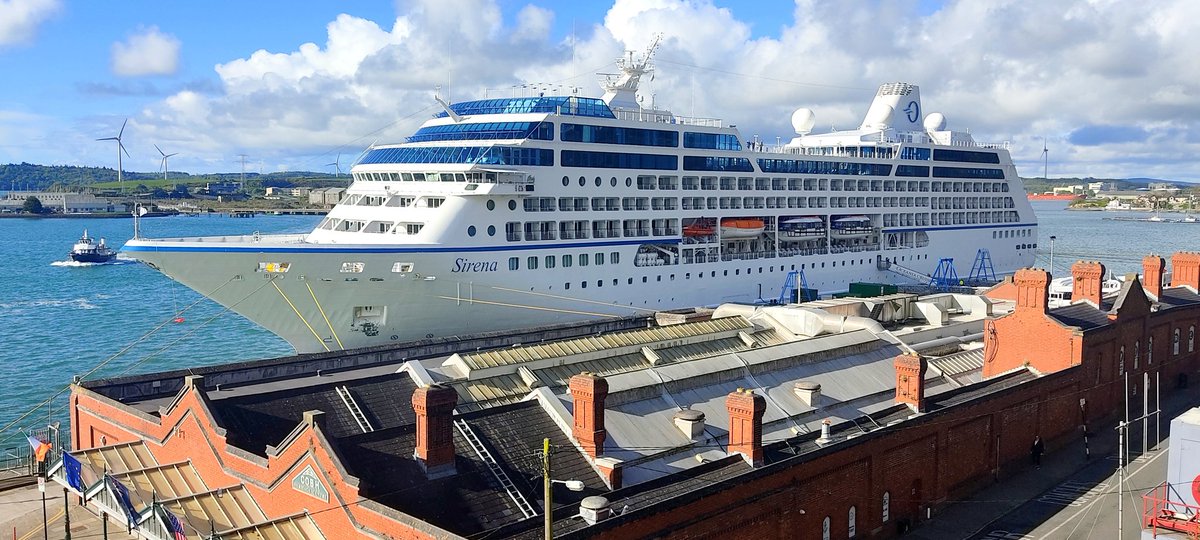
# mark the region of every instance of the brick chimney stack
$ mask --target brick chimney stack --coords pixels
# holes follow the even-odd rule
[[[1102,284],[1105,272],[1105,268],[1103,264],[1097,261],[1078,261],[1071,267],[1073,280],[1072,303],[1085,300],[1091,301],[1097,307],[1101,305],[1102,297]]]
[[[1156,299],[1160,298],[1163,286],[1163,278],[1165,267],[1165,261],[1161,256],[1155,255],[1149,255],[1144,258],[1142,262],[1143,266],[1143,288],[1145,292],[1151,295]]]
[[[414,456],[431,478],[453,475],[455,471],[455,454],[453,438],[453,411],[457,403],[457,392],[451,388],[437,384],[416,389],[412,396],[412,403],[416,416],[416,447]]]
[[[1050,279],[1049,273],[1042,269],[1028,268],[1018,270],[1015,274],[1013,279],[1017,289],[1017,302],[1016,311],[1022,311],[1031,310],[1043,313],[1047,312],[1048,294]]]
[[[569,382],[569,388],[574,402],[573,421],[573,435],[587,454],[593,458],[603,454],[606,435],[604,419],[605,401],[608,391],[608,384],[605,379],[589,372],[584,372],[572,377]]]
[[[1194,290],[1200,290],[1200,253],[1192,252],[1177,252],[1172,257],[1172,285],[1175,286],[1185,285],[1190,287]]]
[[[919,413],[925,412],[925,384],[924,379],[927,369],[927,363],[925,359],[915,354],[903,354],[896,357],[894,361],[894,366],[896,374],[896,402],[906,404]]]
[[[751,465],[756,467],[763,464],[764,455],[762,443],[763,418],[766,408],[766,401],[764,397],[756,394],[752,391],[740,388],[726,396],[726,404],[730,419],[728,451],[732,453],[740,453]]]

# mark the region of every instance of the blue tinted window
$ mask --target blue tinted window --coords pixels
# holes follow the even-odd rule
[[[736,136],[728,134],[716,134],[689,132],[684,132],[684,148],[695,148],[725,150],[741,150],[742,148],[740,143]]]
[[[416,147],[382,148],[371,150],[358,163],[363,164],[392,163],[469,163],[499,165],[539,166],[550,166],[554,164],[553,151],[548,149],[507,147]]]
[[[912,160],[930,160],[930,149],[926,148],[908,147],[901,148],[900,157],[901,159]]]
[[[668,155],[604,152],[591,152],[563,150],[561,154],[561,166],[568,167],[613,168],[622,169],[639,169],[676,170],[678,165],[677,157]]]
[[[757,159],[762,172],[773,172],[803,174],[865,175],[870,176],[887,176],[891,174],[891,165],[880,164],[807,160]]]
[[[897,165],[896,176],[913,177],[929,177],[929,166]]]
[[[420,142],[454,140],[515,139],[524,139],[553,140],[554,127],[552,123],[546,122],[493,122],[491,123],[453,124],[425,127],[420,129],[413,135],[407,138],[407,142]]]
[[[456,103],[450,105],[451,110],[460,115],[535,113],[555,113],[571,116],[581,116],[607,118],[615,118],[610,108],[601,99],[570,96],[538,96],[540,97],[490,99]],[[442,112],[436,117],[447,117],[448,113]]]
[[[678,147],[678,133],[673,131],[574,124],[563,123],[561,127],[561,140],[575,142],[652,146],[667,147]]]
[[[742,158],[718,157],[690,156],[685,156],[683,160],[684,170],[691,171],[721,171],[744,172],[754,172],[750,159]]]
[[[1004,175],[1003,171],[999,169],[981,168],[945,167],[935,167],[933,169],[933,177],[942,178],[990,179],[1004,179]]]
[[[983,152],[960,150],[935,149],[933,153],[933,159],[939,161],[950,161],[1000,164],[998,154],[991,152]]]

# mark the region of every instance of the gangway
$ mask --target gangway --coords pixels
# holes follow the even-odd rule
[[[931,276],[910,268],[904,266],[885,258],[881,257],[877,259],[877,267],[878,269],[892,272],[908,278],[923,284],[930,283]]]
[[[497,481],[515,503],[526,519],[535,516],[537,512],[512,481],[502,467],[498,463],[476,435],[466,420],[458,419],[453,422],[459,432],[492,473]]]
[[[966,283],[974,286],[981,285],[991,285],[998,281],[995,275],[994,268],[990,256],[989,250],[985,248],[979,248],[969,276]]]

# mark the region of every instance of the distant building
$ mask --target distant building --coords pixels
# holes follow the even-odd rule
[[[290,196],[297,198],[301,198],[308,197],[310,193],[310,188],[304,187],[295,187],[290,189]]]
[[[325,190],[323,203],[327,206],[333,206],[340,202],[345,196],[346,188],[334,187],[336,188],[329,188]]]
[[[115,211],[114,206],[109,200],[100,198],[88,193],[43,192],[27,191],[11,191],[6,193],[0,201],[0,211],[13,212],[21,209],[26,199],[31,196],[36,197],[48,211],[59,213],[80,213],[111,212]]]
[[[1148,187],[1150,191],[1169,192],[1176,192],[1180,189],[1170,183],[1162,182],[1152,182],[1154,183],[1149,183]]]
[[[1106,183],[1102,182],[1089,182],[1087,185],[1087,189],[1089,192],[1096,193],[1106,190]]]
[[[210,182],[206,184],[205,189],[210,195],[226,195],[233,194],[241,190],[243,186],[238,182]]]
[[[286,195],[290,195],[290,188],[272,187],[267,187],[265,191],[265,196],[269,198],[278,198]]]
[[[321,188],[310,190],[308,196],[310,205],[323,206],[325,203],[325,193],[326,189]]]

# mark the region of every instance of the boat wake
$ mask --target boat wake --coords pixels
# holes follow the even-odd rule
[[[18,313],[31,312],[49,308],[71,308],[83,310],[99,309],[100,306],[93,303],[87,298],[75,298],[73,299],[42,299],[21,301],[6,303],[0,302],[0,309],[6,310],[10,313]]]
[[[87,262],[79,262],[70,260],[60,261],[54,261],[50,263],[51,266],[60,267],[82,267],[105,266],[132,264],[136,264],[138,261],[134,259],[127,259],[119,257],[111,261],[99,263]]]

